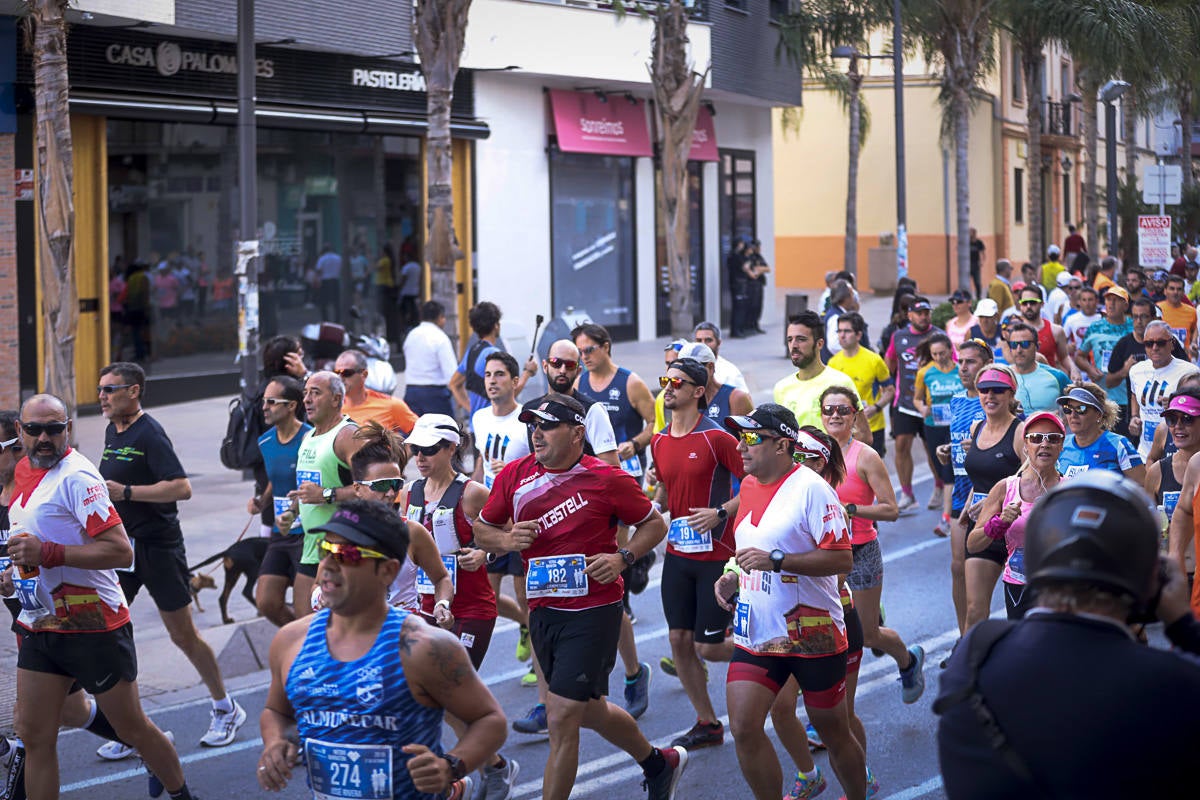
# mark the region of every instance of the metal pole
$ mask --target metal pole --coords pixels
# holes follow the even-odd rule
[[[1116,110],[1112,102],[1105,102],[1106,142],[1106,170],[1107,218],[1108,235],[1110,254],[1119,257],[1118,243],[1117,212],[1117,164],[1116,141]]]
[[[258,339],[259,327],[257,212],[255,96],[256,70],[254,0],[238,0],[237,76],[238,98],[238,181],[240,210],[239,223],[239,240],[235,248],[235,261],[239,284],[239,358],[241,369],[240,386],[244,394],[254,397],[258,382]]]
[[[893,0],[893,46],[895,141],[898,265],[899,278],[907,273],[906,186],[903,83],[903,36],[901,24],[901,0]]]
[[[1157,159],[1157,173],[1159,190],[1159,216],[1165,216],[1165,171],[1162,159],[1161,157]]]

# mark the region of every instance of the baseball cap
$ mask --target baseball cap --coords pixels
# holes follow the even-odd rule
[[[1029,427],[1035,423],[1043,420],[1052,422],[1059,432],[1065,433],[1065,425],[1058,415],[1049,411],[1040,411],[1027,418],[1025,422],[1025,428],[1028,432]]]
[[[753,410],[749,415],[738,415],[726,417],[723,424],[725,428],[735,433],[746,431],[771,431],[794,441],[799,437],[799,427],[793,413],[781,405],[773,403],[766,403]]]
[[[1089,406],[1104,414],[1104,403],[1091,392],[1084,388],[1080,387],[1073,387],[1066,395],[1058,397],[1057,402],[1061,407],[1065,403],[1072,401],[1078,402]]]
[[[1070,273],[1066,271],[1058,273],[1056,280],[1057,286],[1064,287],[1068,285],[1074,276]]]
[[[1124,300],[1128,303],[1130,299],[1127,291],[1125,288],[1117,286],[1109,286],[1105,292],[1105,296],[1113,296],[1118,297]]]
[[[680,371],[687,375],[689,380],[697,386],[703,387],[707,384],[708,378],[708,372],[705,366],[694,358],[689,358],[681,357],[667,366],[667,371],[674,370]]]
[[[979,302],[974,312],[977,317],[990,317],[998,315],[999,311],[997,303],[993,300],[989,298],[985,298]]]
[[[461,443],[461,436],[457,422],[452,417],[443,414],[429,413],[421,416],[417,421],[404,443],[420,447],[430,447],[445,441],[457,444]]]
[[[1155,271],[1152,276],[1154,280],[1158,281],[1162,281],[1167,278],[1168,274],[1165,270],[1160,269]]]
[[[685,342],[678,352],[681,359],[692,359],[702,364],[715,364],[716,358],[711,349],[707,345],[697,342]]]
[[[390,526],[384,521],[344,508],[338,508],[329,521],[318,527],[311,529],[309,533],[330,533],[341,536],[351,543],[365,547],[376,549],[393,558],[403,558],[407,551],[407,542],[405,537],[398,532],[403,529],[398,526]]]
[[[971,294],[961,289],[952,293],[949,298],[950,302],[965,301],[971,301]]]
[[[909,306],[909,311],[921,311],[923,310],[928,311],[932,309],[928,301],[920,300],[913,303]]]
[[[684,345],[688,343],[686,339],[677,339],[665,345],[664,351],[672,350],[678,353]]]
[[[1059,255],[1061,252],[1059,246],[1055,244],[1050,244],[1047,249],[1047,255]]]
[[[992,368],[987,368],[978,377],[976,383],[976,389],[1007,389],[1015,392],[1015,383],[1011,377],[1004,371]]]
[[[534,406],[526,406],[520,413],[517,420],[528,425],[537,422],[563,422],[574,425],[586,425],[585,416],[565,404],[552,399],[543,399]]]

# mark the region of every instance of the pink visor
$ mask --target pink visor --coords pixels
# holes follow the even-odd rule
[[[1008,374],[1000,370],[988,368],[984,370],[977,378],[976,383],[976,387],[980,389],[989,388],[1006,388],[1015,392],[1016,388],[1014,381]]]
[[[1200,417],[1200,401],[1189,395],[1176,395],[1170,402],[1166,411],[1177,411],[1192,417]]]
[[[1052,412],[1046,411],[1042,411],[1029,416],[1025,421],[1025,428],[1027,431],[1032,424],[1042,421],[1050,421],[1057,429],[1060,433],[1065,433],[1065,426],[1061,418]]]

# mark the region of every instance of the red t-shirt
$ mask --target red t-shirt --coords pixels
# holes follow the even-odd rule
[[[727,502],[732,496],[732,481],[734,477],[741,480],[745,474],[743,462],[737,450],[737,440],[709,418],[702,416],[693,430],[681,437],[671,437],[669,425],[652,438],[651,449],[660,482],[666,487],[668,508],[673,520],[689,517],[691,508],[714,508]],[[705,561],[725,561],[737,551],[731,520],[725,520],[712,530],[712,551],[681,552],[668,542],[667,552],[683,557]]]
[[[586,556],[617,552],[616,531],[618,523],[636,526],[652,515],[653,507],[634,479],[619,468],[586,454],[568,470],[557,472],[548,470],[531,455],[507,464],[497,477],[479,519],[498,528],[510,520],[517,522],[536,520],[540,523],[540,533],[530,547],[521,553],[527,567],[530,559],[549,556],[579,554]],[[549,607],[571,610],[582,610],[620,602],[623,594],[623,581],[619,579],[608,585],[589,578],[587,594],[579,597],[529,598],[529,608]]]

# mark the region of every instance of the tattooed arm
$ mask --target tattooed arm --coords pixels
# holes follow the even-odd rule
[[[400,638],[400,653],[405,675],[416,702],[429,707],[440,708],[460,719],[467,727],[455,746],[447,751],[462,759],[469,772],[479,768],[498,752],[506,738],[507,721],[499,705],[470,663],[465,650],[453,634],[431,626],[414,617],[408,617],[402,628]],[[438,758],[429,766],[449,776],[449,767],[444,759]]]

